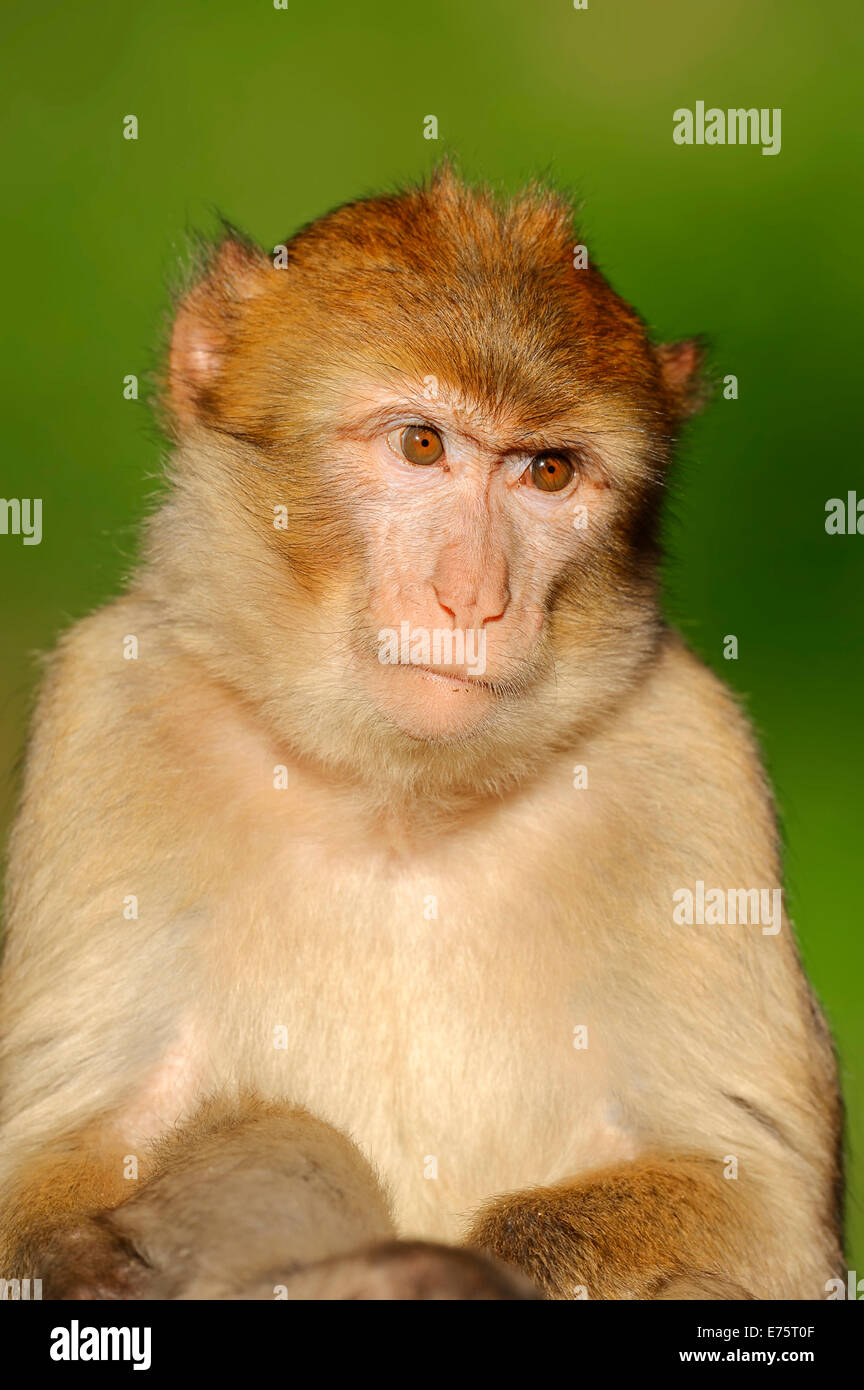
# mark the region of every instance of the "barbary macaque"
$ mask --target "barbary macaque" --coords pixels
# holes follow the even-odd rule
[[[773,803],[748,724],[735,701],[660,617],[657,531],[677,430],[703,400],[703,351],[697,339],[659,347],[592,263],[574,263],[571,211],[561,196],[535,187],[507,202],[444,169],[423,187],[348,204],[303,229],[273,255],[228,231],[179,301],[164,376],[164,410],[175,440],[165,497],[148,522],[141,560],[124,596],[70,629],[50,661],[34,725],[8,872],[8,932],[2,976],[2,1268],[8,1277],[40,1277],[50,1298],[818,1299],[841,1269],[840,1101],[830,1035],[802,972],[789,922],[758,915],[782,881]],[[698,921],[679,908],[701,894]]]

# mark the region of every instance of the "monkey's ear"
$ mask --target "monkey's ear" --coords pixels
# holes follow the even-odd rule
[[[205,277],[185,295],[176,314],[171,339],[168,376],[168,393],[171,412],[181,425],[190,423],[207,413],[205,406],[213,397],[244,301],[254,298],[261,283],[261,273],[269,264],[264,254],[248,244],[230,237],[221,244],[211,260]]]
[[[708,349],[706,341],[700,336],[669,344],[661,344],[655,348],[663,381],[679,419],[693,415],[701,409],[708,397],[708,386],[702,372]]]

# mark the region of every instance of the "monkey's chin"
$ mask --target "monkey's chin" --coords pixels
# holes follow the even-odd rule
[[[495,706],[496,697],[491,687],[485,682],[474,678],[450,675],[418,666],[405,665],[384,667],[379,665],[373,680],[375,700],[385,717],[411,738],[427,741],[450,741],[469,737],[486,723]]]

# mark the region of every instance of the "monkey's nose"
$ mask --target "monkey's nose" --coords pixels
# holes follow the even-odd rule
[[[439,557],[431,583],[438,605],[450,617],[457,628],[480,628],[503,617],[510,601],[507,566],[504,556],[490,557],[480,570],[475,563],[467,564],[456,548],[448,548]]]

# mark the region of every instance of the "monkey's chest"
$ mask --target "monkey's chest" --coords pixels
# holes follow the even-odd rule
[[[378,1169],[394,1196],[398,1224],[405,1232],[453,1238],[477,1204],[499,1192],[562,1178],[584,1167],[632,1155],[616,1111],[612,1064],[603,1046],[604,1029],[572,935],[557,918],[556,906],[512,881],[491,882],[431,875],[384,881],[360,870],[319,886],[317,897],[304,891],[290,894],[288,911],[262,902],[224,988],[217,1053],[243,1081],[269,1094],[289,1097],[351,1134]]]

